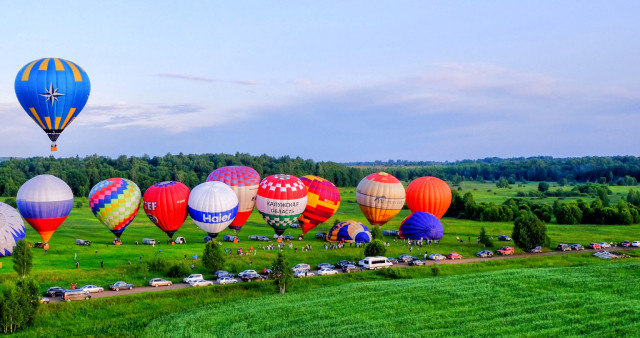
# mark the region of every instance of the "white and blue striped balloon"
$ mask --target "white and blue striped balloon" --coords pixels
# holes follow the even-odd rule
[[[11,256],[17,241],[25,238],[25,226],[22,218],[18,212],[12,207],[4,203],[0,202],[0,257]]]
[[[214,238],[222,231],[230,225],[237,215],[239,202],[236,194],[229,186],[224,183],[216,181],[209,181],[196,186],[191,192],[189,196],[188,207],[189,213],[195,224]]]

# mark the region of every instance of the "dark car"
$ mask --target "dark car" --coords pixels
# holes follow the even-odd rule
[[[316,232],[315,238],[320,239],[325,239],[326,237],[326,232],[318,232],[317,234]]]
[[[512,238],[506,235],[499,235],[498,238],[499,241],[511,241],[512,239]]]
[[[583,246],[579,244],[572,244],[571,247],[572,250],[585,250],[584,246]]]
[[[233,242],[237,240],[239,243],[240,239],[236,236],[230,235],[224,235],[223,238],[224,241],[229,242]]]
[[[567,244],[563,243],[559,243],[556,249],[558,250],[565,251],[571,251],[571,247]]]
[[[223,270],[219,270],[214,273],[215,279],[217,279],[223,277],[234,277],[234,274],[232,274],[226,271]]]
[[[486,258],[491,257],[493,256],[493,252],[488,250],[482,250],[476,254],[477,257]]]
[[[130,290],[133,289],[134,285],[123,281],[119,281],[109,286],[110,289],[114,291],[118,291],[122,289],[122,290],[126,289]]]
[[[388,261],[392,263],[392,264],[396,264],[398,263],[398,259],[391,257],[387,257]]]
[[[298,228],[301,226],[297,223],[294,223],[290,225],[290,228]]]
[[[345,265],[342,267],[342,271],[347,273],[356,272],[361,270],[361,268],[353,264],[347,264],[349,265]]]
[[[383,236],[398,236],[399,234],[398,230],[383,230],[382,232]]]
[[[285,240],[292,240],[294,239],[293,236],[289,235],[284,235],[283,238]]]
[[[338,268],[342,268],[346,265],[355,265],[355,263],[347,260],[343,260],[336,263],[336,267]]]
[[[398,259],[399,262],[403,262],[407,263],[412,260],[414,259],[414,257],[410,255],[406,254],[402,254],[404,255],[400,255]]]
[[[45,295],[50,297],[54,297],[63,296],[65,289],[57,286],[53,286],[55,287],[51,287],[46,291]]]
[[[425,264],[425,262],[417,258],[415,258],[407,263],[409,264],[407,265],[414,266],[424,266]]]
[[[531,253],[540,253],[542,252],[542,248],[541,246],[537,246],[528,250],[527,251]]]

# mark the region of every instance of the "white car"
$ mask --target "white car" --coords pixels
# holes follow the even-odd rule
[[[238,277],[242,277],[246,275],[257,275],[259,274],[255,271],[257,270],[245,270],[238,274]]]
[[[334,270],[336,269],[328,268],[323,268],[318,271],[318,275],[329,275],[338,274],[338,271]]]
[[[183,278],[183,282],[186,283],[191,283],[192,281],[203,280],[203,278],[202,274],[192,274],[187,277]]]
[[[299,271],[306,271],[311,270],[310,265],[305,263],[302,263],[298,264],[292,268],[292,271],[296,272]]]
[[[436,253],[429,255],[428,258],[430,260],[437,260],[435,259],[442,261],[447,259],[446,256]]]
[[[315,274],[306,270],[299,270],[294,273],[294,277],[297,278],[302,278],[315,276],[313,275]]]
[[[188,283],[193,287],[204,286],[208,286],[213,285],[213,282],[211,281],[200,279],[202,280],[195,280]]]
[[[86,285],[82,287],[79,289],[86,291],[90,293],[103,292],[104,290],[103,288],[95,285]]]
[[[236,279],[231,277],[225,276],[217,279],[218,284],[225,284],[236,283],[239,281]]]
[[[631,246],[634,247],[640,247],[640,241],[633,241],[632,243],[631,241]]]
[[[599,243],[601,247],[601,248],[605,249],[603,248],[611,248],[611,247],[610,243],[604,242],[600,242],[602,243]]]

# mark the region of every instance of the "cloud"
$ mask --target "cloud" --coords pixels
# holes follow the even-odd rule
[[[156,73],[158,74],[154,74],[154,76],[178,79],[196,81],[203,82],[207,82],[211,83],[219,81],[218,80],[211,78],[204,77],[191,75],[182,74],[174,73]]]

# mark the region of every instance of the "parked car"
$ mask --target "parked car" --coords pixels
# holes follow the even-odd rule
[[[325,239],[326,237],[326,232],[318,232],[317,234],[316,232],[315,238],[318,239]]]
[[[621,245],[623,247],[629,247],[631,246],[631,242],[626,240],[622,242]]]
[[[461,260],[463,258],[462,255],[454,252],[447,254],[447,258],[452,260],[459,259]]]
[[[414,259],[408,262],[408,265],[413,266],[424,266],[425,264],[425,262],[424,261],[417,258]]]
[[[357,265],[351,264],[347,264],[349,265],[345,265],[342,267],[342,271],[347,273],[356,272],[361,270],[361,268],[356,266]]]
[[[366,257],[357,263],[359,265],[366,269],[373,269],[390,268],[392,265],[392,263],[388,261],[387,257],[381,256],[375,256],[371,257]]]
[[[398,230],[383,230],[382,232],[383,236],[398,236],[399,234]]]
[[[557,250],[566,251],[571,251],[571,247],[567,244],[563,243],[559,243],[556,248]]]
[[[216,279],[223,277],[234,277],[234,275],[226,271],[222,270],[219,270],[215,272],[214,275]]]
[[[299,270],[294,273],[294,278],[302,278],[315,276],[313,275],[315,274],[306,270]]]
[[[585,249],[584,246],[583,246],[579,244],[572,244],[571,247],[572,250],[583,250]]]
[[[497,250],[497,254],[502,255],[513,255],[515,251],[513,247],[509,246],[503,246],[503,247]]]
[[[51,287],[46,291],[45,295],[50,297],[54,297],[63,296],[63,294],[65,290],[64,288],[57,286],[53,286],[55,287]]]
[[[493,252],[488,250],[482,250],[476,254],[477,257],[486,258],[491,257],[493,256]]]
[[[329,263],[322,263],[318,264],[317,268],[319,269],[330,268],[335,268],[335,266]]]
[[[599,245],[601,244],[595,243],[590,243],[589,248],[592,249],[600,249],[603,248]]]
[[[300,227],[299,223],[294,223],[290,225],[290,228],[300,228]]]
[[[183,282],[185,283],[189,283],[196,280],[202,280],[203,278],[202,274],[192,274],[187,277],[183,278]]]
[[[94,285],[86,285],[80,288],[80,289],[84,290],[90,293],[104,292],[104,288]]]
[[[610,243],[604,242],[600,242],[602,243],[599,243],[602,249],[603,248],[611,248],[611,247]]]
[[[80,239],[76,239],[76,245],[85,246],[89,246],[91,245],[91,241]]]
[[[192,287],[207,286],[213,285],[213,281],[206,280],[202,279],[198,280],[194,280],[189,282],[189,283]]]
[[[64,301],[69,302],[72,300],[78,300],[82,299],[87,300],[91,298],[91,294],[87,291],[80,289],[77,289],[73,290],[67,290],[63,293],[62,298]]]
[[[498,238],[499,241],[511,241],[512,239],[512,238],[506,235],[499,235]]]
[[[542,252],[542,248],[541,246],[537,246],[528,250],[527,251],[531,253],[540,253]]]
[[[174,242],[176,243],[174,244],[186,244],[186,239],[184,237],[180,236],[176,238]]]
[[[130,290],[135,286],[132,284],[130,284],[123,281],[119,281],[109,286],[110,289],[114,291],[118,291],[122,289],[126,289]]]
[[[342,268],[347,265],[355,265],[355,263],[347,260],[341,260],[343,261],[339,261],[336,265],[336,267],[341,268]]]
[[[238,241],[239,243],[240,239],[236,236],[230,235],[224,235],[223,237],[223,241],[230,242]],[[257,236],[251,236],[249,237],[254,237],[257,241]]]
[[[332,268],[323,268],[318,271],[318,275],[328,275],[339,274],[337,273],[339,272]]]
[[[161,278],[154,278],[150,280],[149,285],[154,287],[163,286],[168,286],[172,285],[172,282]]]
[[[410,255],[406,254],[403,254],[399,256],[398,260],[399,262],[403,262],[407,263],[412,260],[413,260],[414,257]]]
[[[256,273],[255,275],[253,274],[246,274],[241,277],[241,278],[244,282],[261,281],[262,281],[266,278]]]
[[[155,239],[149,238],[143,238],[142,243],[146,245],[155,245],[156,243]]]
[[[207,235],[208,236],[204,236],[204,242],[207,243],[211,241],[212,239],[212,237],[211,237]]]
[[[222,276],[217,279],[217,283],[220,284],[226,284],[237,283],[238,281],[238,280],[229,276]]]
[[[285,240],[290,240],[290,241],[294,239],[293,236],[289,235],[284,235],[283,238]]]
[[[640,241],[634,241],[631,243],[631,247],[640,247]]]
[[[269,237],[265,236],[258,236],[258,240],[261,241],[270,241]]]
[[[387,257],[387,258],[392,264],[396,264],[398,263],[398,259],[391,257]]]
[[[260,275],[255,271],[257,270],[245,270],[241,272],[236,276],[243,278],[246,274],[247,276],[251,276]]]
[[[40,242],[36,242],[33,244],[33,248],[44,248],[45,244],[46,243]]]
[[[50,301],[50,299],[46,297],[39,297],[39,302],[42,304],[48,304]]]
[[[292,271],[296,272],[299,271],[307,271],[311,270],[311,268],[309,264],[303,263],[302,263],[295,265],[292,269]]]
[[[446,256],[442,255],[438,253],[435,253],[428,256],[429,261],[430,260],[446,260]]]

